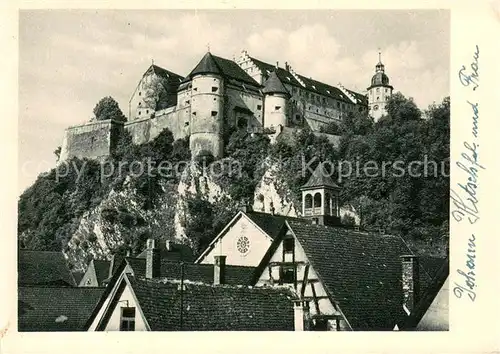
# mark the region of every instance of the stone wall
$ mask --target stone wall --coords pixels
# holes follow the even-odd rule
[[[186,137],[189,133],[189,109],[184,109],[176,111],[174,106],[164,110],[158,111],[154,117],[140,120],[135,120],[125,123],[125,129],[131,134],[134,144],[143,144],[157,137],[163,130],[168,129],[173,133],[174,140]]]
[[[123,129],[123,123],[111,120],[105,121],[96,121],[81,125],[70,127],[66,129],[61,150],[60,162],[73,157],[83,158],[100,159],[109,156],[112,152]]]

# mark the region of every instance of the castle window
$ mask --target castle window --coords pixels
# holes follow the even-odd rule
[[[138,105],[141,106],[141,102],[140,101]]]
[[[189,126],[189,122],[185,122],[184,124],[185,126]]]
[[[216,117],[217,115],[217,111],[211,111],[211,115],[212,117]]]
[[[257,105],[257,110],[261,110],[262,108],[262,106],[261,105]]]
[[[377,94],[380,93],[380,89],[378,88],[376,88],[376,92]]]
[[[193,88],[193,91],[197,91],[197,88]]]
[[[316,110],[316,113],[320,112],[319,111],[318,107]]]
[[[281,106],[275,106],[275,111],[279,111],[281,108]]]
[[[337,102],[337,108],[340,108],[340,102]]]
[[[345,104],[342,104],[342,109],[345,110],[346,106],[345,108]]]
[[[190,100],[186,100],[185,104],[187,105],[190,104]]]
[[[196,116],[196,112],[192,112],[192,115]]]
[[[135,329],[135,307],[123,307],[122,306],[121,311],[120,331],[134,331]]]
[[[218,87],[213,87],[211,88],[212,92],[213,93],[214,93],[218,91]]]
[[[327,101],[325,97],[324,96],[322,100],[324,105],[325,103],[326,105]]]
[[[379,95],[376,99],[377,101],[381,99],[380,98]]]
[[[143,95],[141,94],[143,93],[139,92],[139,96]]]
[[[139,111],[138,114],[141,115],[141,111]]]
[[[150,113],[149,112],[149,110],[146,110],[146,114]]]

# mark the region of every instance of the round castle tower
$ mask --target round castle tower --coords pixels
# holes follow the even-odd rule
[[[383,115],[387,114],[386,107],[387,100],[392,96],[393,87],[389,83],[389,77],[385,73],[385,67],[381,60],[381,54],[379,51],[379,61],[376,66],[376,73],[372,78],[370,87],[368,87],[368,97],[370,114],[376,121],[382,117]]]
[[[262,90],[264,97],[264,128],[269,128],[273,127],[276,128],[280,125],[283,126],[287,126],[287,119],[288,103],[290,96],[290,94],[277,76],[276,72],[272,72],[269,76],[268,80],[266,81]]]
[[[221,158],[223,154],[223,142],[222,133],[223,129],[224,99],[224,82],[221,71],[211,54],[208,52],[188,76],[192,79],[191,98],[190,137],[190,149],[193,158],[197,157],[201,152],[211,152],[215,158]]]

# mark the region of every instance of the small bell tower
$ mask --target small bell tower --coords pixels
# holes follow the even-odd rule
[[[319,163],[307,183],[301,187],[302,197],[302,217],[311,219],[316,223],[322,225],[336,226],[340,224],[340,208],[339,201],[340,187],[334,183],[330,176],[330,172],[325,169],[322,163]]]
[[[386,108],[386,104],[389,98],[392,96],[393,88],[389,83],[389,78],[385,72],[385,66],[381,60],[381,53],[379,50],[379,60],[375,68],[375,74],[372,78],[370,87],[367,88],[368,92],[369,111],[371,116],[375,119],[375,121],[379,120],[382,116],[387,114]]]

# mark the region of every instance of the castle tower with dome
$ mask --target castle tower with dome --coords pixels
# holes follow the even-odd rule
[[[383,116],[387,114],[386,108],[386,104],[388,100],[392,95],[393,87],[389,83],[389,78],[385,72],[385,67],[381,60],[381,53],[379,50],[379,61],[376,65],[376,70],[375,74],[372,78],[370,87],[367,88],[368,92],[368,99],[370,116],[371,116],[377,121]]]

